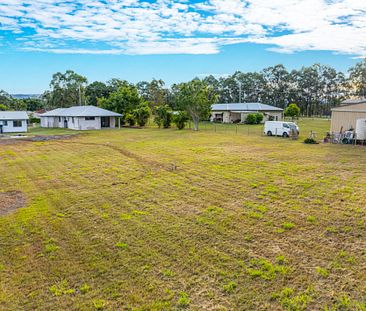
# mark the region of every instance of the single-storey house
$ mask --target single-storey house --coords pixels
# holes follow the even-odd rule
[[[341,130],[346,131],[350,129],[356,129],[356,123],[358,119],[366,119],[366,98],[362,98],[360,99],[350,99],[343,101],[341,105],[337,107],[332,109],[331,122],[331,132],[339,133]]]
[[[211,110],[211,121],[215,122],[230,123],[235,123],[237,122],[244,123],[248,114],[255,113],[263,113],[264,117],[264,121],[271,119],[278,121],[283,119],[283,109],[265,104],[259,103],[237,103],[223,104],[221,103],[212,105]]]
[[[41,127],[50,128],[67,128],[75,130],[98,130],[104,128],[116,128],[116,118],[121,117],[123,115],[111,111],[94,106],[74,106],[69,108],[59,108],[40,114],[41,122]]]
[[[14,133],[27,132],[27,120],[30,120],[26,111],[0,111],[0,134],[5,133]]]

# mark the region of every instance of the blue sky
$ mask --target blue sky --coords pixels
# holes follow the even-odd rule
[[[97,80],[105,81],[113,77],[126,79],[132,82],[162,77],[168,84],[184,81],[207,74],[226,75],[238,70],[247,71],[260,70],[267,66],[283,63],[289,70],[318,62],[333,66],[342,72],[366,55],[366,1],[354,0],[225,0],[159,0],[155,1],[123,0],[0,0],[0,88],[12,93],[40,93],[46,89],[53,73],[70,69],[87,76],[90,82]]]

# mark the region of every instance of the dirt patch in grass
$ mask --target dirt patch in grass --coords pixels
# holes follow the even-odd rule
[[[48,141],[52,140],[67,139],[72,138],[78,135],[79,134],[69,134],[65,135],[49,135],[43,136],[45,135],[39,135],[29,138],[30,141],[37,141],[35,142],[42,141]]]
[[[17,209],[25,206],[26,201],[25,197],[23,193],[19,191],[10,191],[8,192],[0,192],[0,216],[5,215],[14,211]]]
[[[0,138],[0,145],[6,145],[20,143],[24,143],[25,141],[30,142],[40,142],[56,140],[61,140],[70,139],[75,137],[80,134],[69,134],[65,135],[38,135],[30,137],[22,136],[16,137],[18,138],[4,137]]]

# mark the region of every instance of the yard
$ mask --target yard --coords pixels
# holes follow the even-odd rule
[[[260,136],[261,127],[235,126],[216,126],[205,123],[200,131],[148,128],[93,131],[66,139],[41,142],[20,142],[0,145],[0,310],[169,310],[173,309],[206,310],[366,310],[366,234],[366,147],[339,145],[306,145],[301,142],[311,130],[317,131],[319,140],[329,128],[329,120],[306,120],[299,123],[302,133],[299,141],[272,137]],[[8,214],[4,202],[26,205]],[[12,194],[19,196],[21,201],[12,202]],[[51,134],[38,128],[36,134]]]

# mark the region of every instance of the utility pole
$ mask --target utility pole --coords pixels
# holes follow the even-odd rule
[[[82,102],[81,91],[81,85],[79,85],[79,106],[82,106]]]
[[[242,94],[241,96],[242,90],[242,85],[240,81],[239,84],[239,103],[241,103],[241,98]]]

